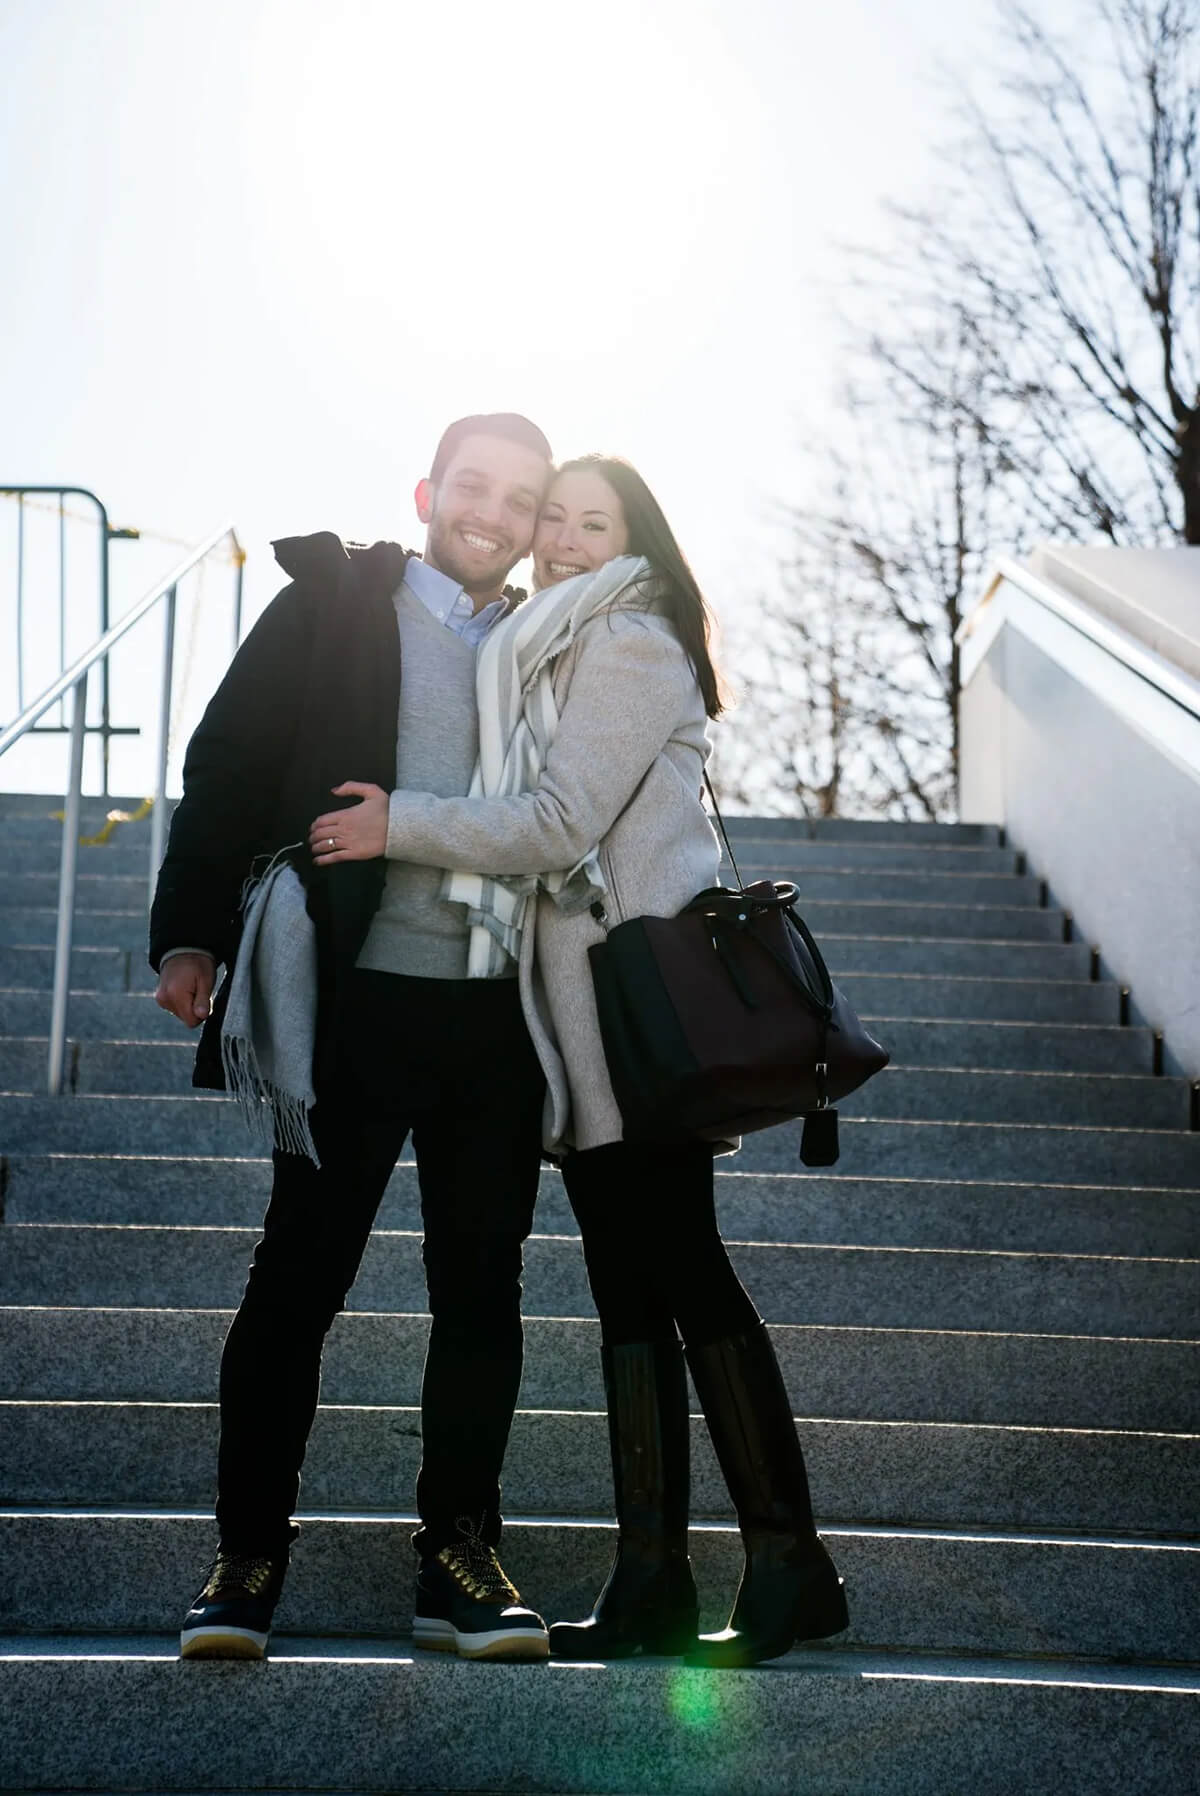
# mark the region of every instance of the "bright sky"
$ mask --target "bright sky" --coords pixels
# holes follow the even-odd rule
[[[4,0],[0,7],[0,267],[0,480],[72,481],[98,490],[115,520],[193,541],[232,516],[249,548],[247,611],[253,617],[280,583],[267,546],[270,537],[329,527],[348,537],[420,540],[409,496],[444,422],[465,411],[513,407],[534,416],[563,455],[601,447],[629,455],[650,479],[720,611],[749,599],[772,578],[771,504],[794,494],[797,443],[827,417],[837,371],[838,240],[878,240],[882,196],[918,197],[930,174],[940,107],[932,86],[937,58],[986,67],[991,0],[745,0],[456,0],[205,0]],[[174,552],[150,544],[113,546],[117,613]],[[0,529],[0,670],[11,658],[11,534]],[[0,673],[0,716],[16,703]],[[225,645],[224,619],[199,633]],[[146,780],[135,755],[126,786]],[[18,784],[11,755],[0,786]]]

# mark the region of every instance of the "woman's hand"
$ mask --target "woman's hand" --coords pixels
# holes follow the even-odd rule
[[[373,859],[385,854],[387,840],[389,795],[379,786],[348,780],[333,790],[333,795],[341,798],[357,796],[362,802],[352,808],[326,813],[316,819],[310,828],[309,845],[316,864],[322,866],[344,861]]]

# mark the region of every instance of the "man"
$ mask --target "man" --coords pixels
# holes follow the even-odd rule
[[[531,1226],[538,1177],[544,1078],[523,1021],[516,977],[467,980],[467,910],[441,898],[439,872],[388,859],[318,867],[307,849],[310,825],[347,781],[464,796],[477,758],[474,647],[510,606],[504,579],[529,549],[552,458],[543,433],[514,413],[463,418],[447,429],[415,500],[427,533],[423,559],[386,542],[350,551],[330,533],[276,543],[277,560],[292,577],[244,642],[192,739],[151,918],[150,962],[161,975],[156,999],[191,1028],[204,1023],[194,1083],[221,1087],[220,1025],[228,979],[212,1005],[216,969],[236,961],[244,883],[283,850],[297,871],[317,939],[316,1018],[311,1135],[319,1160],[276,1147],[272,1196],[241,1304],[226,1341],[221,1365],[217,1560],[180,1634],[184,1657],[262,1657],[289,1558],[300,1470],[317,1403],[322,1341],[352,1284],[385,1186],[410,1133],[418,1165],[431,1328],[422,1389],[422,1460],[418,1483],[416,1643],[470,1657],[545,1658],[549,1647],[543,1619],[524,1606],[498,1562],[500,1471],[521,1379],[521,1248]]]

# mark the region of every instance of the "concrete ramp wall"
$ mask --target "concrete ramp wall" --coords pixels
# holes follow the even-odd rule
[[[1067,587],[1063,551],[1039,551],[1035,571],[1005,562],[960,634],[962,656],[960,807],[963,821],[999,823],[1071,917],[1078,938],[1103,945],[1106,971],[1135,992],[1144,1020],[1163,1032],[1169,1067],[1200,1079],[1200,678],[1160,651],[1170,641],[1200,638],[1200,553],[1113,550],[1064,552],[1090,558]],[[1117,622],[1123,584],[1140,614],[1170,610],[1173,628],[1153,632],[1157,647]],[[1171,571],[1162,581],[1163,605],[1155,605],[1152,575],[1164,552]],[[1186,589],[1195,594],[1192,609],[1183,602]],[[1126,579],[1122,556],[1133,556]],[[1088,602],[1103,587],[1104,602]]]

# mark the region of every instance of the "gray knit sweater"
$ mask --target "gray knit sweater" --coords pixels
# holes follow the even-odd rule
[[[402,652],[402,694],[398,717],[396,787],[460,798],[468,793],[478,752],[478,719],[475,684],[476,650],[438,620],[403,583],[394,595]],[[464,907],[441,897],[442,870],[434,866],[390,858],[383,897],[357,961],[357,966],[394,974],[450,979],[466,979],[469,931]]]

